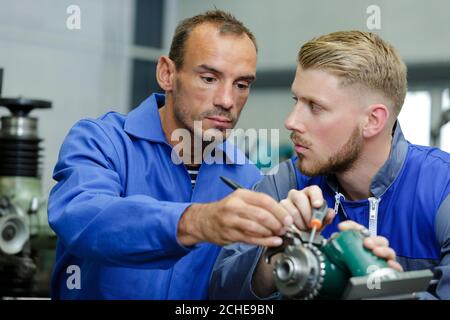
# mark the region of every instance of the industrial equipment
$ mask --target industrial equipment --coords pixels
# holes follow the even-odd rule
[[[51,108],[51,102],[40,100],[33,100],[20,97],[16,98],[9,98],[1,97],[1,85],[4,71],[0,69],[0,106],[9,109],[9,114],[0,118],[0,297],[49,297],[50,273],[54,260],[56,237],[48,225],[47,218],[47,195],[43,194],[41,183],[41,140],[38,135],[38,119],[28,115],[34,109],[46,109]]]
[[[265,259],[268,264],[275,253],[285,253],[275,264],[273,270],[273,277],[276,286],[284,298],[293,299],[415,299],[414,293],[426,290],[434,274],[429,270],[399,272],[389,267],[386,261],[376,256],[363,245],[364,238],[370,235],[366,228],[361,231],[351,230],[333,234],[327,241],[320,235],[316,236],[313,241],[309,241],[311,236],[306,232],[290,229],[286,235],[282,246],[267,251]]]

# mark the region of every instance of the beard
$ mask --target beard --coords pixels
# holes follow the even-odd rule
[[[176,120],[180,123],[182,127],[190,131],[191,134],[208,141],[214,140],[219,137],[223,139],[227,139],[228,133],[226,129],[210,128],[207,135],[205,133],[202,122],[202,127],[194,128],[194,121],[203,121],[206,117],[221,116],[226,117],[232,124],[232,129],[236,125],[238,118],[229,111],[219,107],[214,107],[199,114],[195,115],[190,112],[192,109],[185,105],[182,101],[182,91],[183,91],[181,82],[178,78],[176,81],[176,88],[173,92],[173,109]]]
[[[302,173],[308,176],[328,175],[332,174],[343,173],[350,170],[355,164],[361,153],[363,143],[363,139],[360,128],[356,127],[347,141],[339,150],[325,161],[315,161],[313,165],[308,167],[307,166],[303,155],[299,154],[298,155],[297,167]],[[298,141],[303,145],[309,147],[311,144],[292,133],[290,138],[294,141]]]

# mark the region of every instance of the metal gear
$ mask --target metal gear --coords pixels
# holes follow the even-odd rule
[[[311,244],[302,244],[298,245],[291,245],[286,248],[284,257],[277,262],[273,271],[274,280],[277,287],[282,295],[292,299],[306,299],[304,300],[314,299],[319,293],[323,283],[325,274],[325,260],[323,254],[318,248]]]

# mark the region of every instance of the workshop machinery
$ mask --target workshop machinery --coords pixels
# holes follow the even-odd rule
[[[38,135],[38,119],[30,116],[30,112],[34,109],[46,109],[51,108],[51,101],[34,100],[21,97],[15,98],[1,97],[1,88],[3,72],[0,68],[0,106],[9,109],[9,114],[1,117],[0,122],[0,297],[49,297],[50,275],[51,269],[54,262],[56,237],[47,222],[47,195],[42,193],[41,173],[42,141]]]

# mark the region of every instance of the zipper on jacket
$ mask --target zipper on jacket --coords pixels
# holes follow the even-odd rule
[[[342,194],[338,192],[336,192],[335,197],[335,201],[334,210],[337,216],[339,210],[339,206],[341,203],[341,196],[345,201],[345,196]],[[342,204],[342,210],[346,219],[348,219],[348,217]]]
[[[380,198],[370,197],[369,199],[368,197],[369,205],[369,231],[371,236],[376,236],[377,234],[377,223],[378,211],[379,203],[381,199]]]

